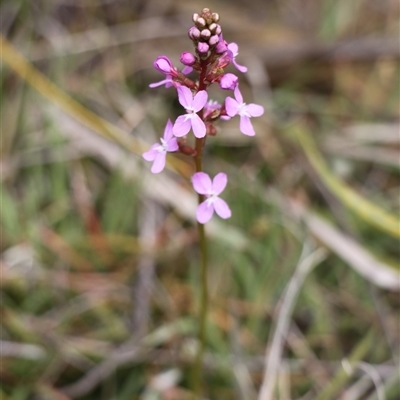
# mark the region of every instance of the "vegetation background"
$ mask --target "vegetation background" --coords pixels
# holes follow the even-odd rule
[[[140,154],[162,134],[167,118],[174,119],[181,112],[174,89],[149,89],[148,84],[163,78],[151,65],[156,56],[165,54],[177,63],[181,52],[192,50],[187,34],[192,14],[207,6],[220,15],[226,41],[239,43],[239,62],[250,69],[240,80],[246,100],[265,106],[265,116],[254,120],[257,136],[250,139],[239,132],[237,119],[220,123],[217,136],[208,140],[204,167],[211,174],[224,170],[230,179],[224,194],[234,213],[228,221],[215,219],[206,226],[210,249],[210,307],[207,348],[204,366],[206,399],[394,400],[400,398],[399,365],[400,326],[399,171],[399,3],[395,0],[217,0],[209,2],[174,0],[3,0],[0,5],[1,27],[1,334],[0,397],[4,400],[122,400],[187,399],[190,394],[190,370],[196,345],[196,318],[198,307],[198,251],[194,215],[196,199],[187,178],[193,170],[189,159],[171,155],[169,169],[154,177]]]

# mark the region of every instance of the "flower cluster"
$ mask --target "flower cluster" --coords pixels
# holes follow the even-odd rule
[[[143,154],[144,160],[153,162],[151,170],[155,174],[161,172],[165,165],[167,152],[179,152],[195,158],[196,172],[191,179],[194,189],[200,196],[201,201],[197,209],[197,219],[199,223],[203,224],[209,221],[215,211],[220,217],[225,219],[231,217],[231,212],[226,202],[219,197],[227,183],[227,176],[223,173],[218,173],[213,180],[201,169],[202,152],[207,136],[213,136],[218,132],[214,124],[218,119],[227,120],[236,116],[240,117],[239,127],[242,133],[249,136],[254,136],[255,132],[250,118],[261,116],[264,112],[263,106],[255,104],[245,104],[239,88],[239,79],[234,73],[225,73],[225,68],[232,64],[239,72],[246,72],[247,68],[236,61],[239,53],[238,45],[234,43],[228,43],[224,40],[221,26],[219,24],[219,14],[211,12],[208,8],[204,8],[200,14],[194,13],[193,18],[193,26],[189,29],[188,34],[194,46],[194,52],[182,52],[180,60],[184,67],[180,69],[174,66],[167,56],[159,56],[154,62],[154,68],[164,75],[164,79],[158,82],[150,84],[151,89],[163,85],[167,88],[173,87],[177,90],[179,102],[186,111],[173,123],[168,119],[163,136],[158,143],[152,145],[149,151]],[[233,91],[234,98],[228,96],[222,104],[208,98],[208,88],[216,82],[222,90]],[[187,136],[192,130],[195,138],[195,146],[191,147],[187,142]],[[197,79],[193,80],[187,76],[193,71],[197,73]]]

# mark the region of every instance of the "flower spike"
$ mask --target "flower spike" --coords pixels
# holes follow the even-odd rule
[[[210,220],[214,212],[224,219],[231,217],[231,211],[226,202],[219,197],[227,183],[227,176],[223,173],[218,173],[213,180],[202,170],[203,149],[206,143],[206,138],[211,138],[220,132],[217,125],[218,120],[228,120],[238,115],[240,119],[239,127],[242,133],[249,136],[254,136],[255,132],[250,118],[261,116],[264,112],[264,107],[252,103],[246,104],[239,89],[239,80],[236,74],[224,72],[231,63],[241,72],[246,72],[247,68],[236,61],[239,51],[237,43],[228,43],[224,38],[219,14],[211,12],[210,8],[203,8],[201,12],[193,14],[193,25],[188,31],[188,35],[193,45],[193,52],[183,51],[180,56],[182,69],[176,68],[168,57],[164,55],[157,57],[153,64],[155,68],[164,75],[164,79],[148,85],[153,88],[163,85],[167,88],[172,86],[176,88],[179,100],[185,112],[178,116],[173,124],[168,120],[163,137],[160,142],[152,145],[149,151],[142,154],[145,160],[153,162],[151,169],[153,173],[160,173],[165,166],[167,152],[178,151],[185,156],[194,157],[196,172],[193,176],[192,181],[194,189],[204,200],[198,206],[196,215],[199,223],[204,224]],[[208,91],[212,84],[218,84],[220,89],[233,91],[232,97],[226,97],[225,101],[219,102],[209,100]],[[192,130],[195,137],[195,145],[186,137]],[[189,73],[197,74],[197,78],[191,79]]]

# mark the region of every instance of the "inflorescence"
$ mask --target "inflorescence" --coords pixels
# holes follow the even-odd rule
[[[177,90],[179,102],[185,109],[185,113],[177,118],[174,124],[169,120],[166,125],[164,134],[159,143],[153,144],[149,150],[143,154],[143,159],[154,162],[150,171],[157,173],[161,172],[165,166],[167,152],[179,152],[194,157],[200,157],[207,136],[214,136],[217,132],[214,123],[219,119],[227,120],[238,115],[240,119],[240,131],[245,135],[254,136],[255,132],[251,122],[251,118],[261,116],[264,112],[263,106],[255,104],[245,104],[239,88],[239,78],[233,73],[225,73],[225,68],[232,63],[240,72],[246,72],[247,68],[237,63],[236,58],[239,52],[237,43],[227,43],[223,38],[222,28],[219,24],[219,15],[211,12],[208,8],[204,8],[201,14],[194,13],[193,18],[194,25],[189,29],[188,34],[195,48],[194,53],[186,52],[181,53],[180,62],[185,66],[180,70],[174,66],[167,56],[159,56],[154,62],[154,67],[166,77],[162,81],[148,85],[152,88],[164,85],[166,88],[173,87]],[[225,219],[231,216],[230,207],[219,196],[226,186],[228,177],[223,173],[218,173],[212,181],[207,174],[196,167],[196,172],[191,179],[194,189],[205,200],[197,207],[197,219],[199,223],[203,224],[209,221],[215,211],[220,217]],[[207,90],[213,83],[218,83],[221,89],[233,91],[234,97],[227,97],[222,105],[208,98]],[[196,139],[196,146],[193,148],[187,144],[186,138],[191,129]],[[195,71],[198,76],[196,80],[190,79],[187,75]]]

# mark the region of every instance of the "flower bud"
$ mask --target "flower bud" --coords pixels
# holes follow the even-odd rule
[[[202,30],[200,34],[202,38],[206,39],[210,38],[211,34],[210,30],[206,29],[205,29],[203,30]]]
[[[220,25],[218,24],[217,23],[216,28],[214,33],[217,35],[220,35],[222,31],[222,29]]]
[[[220,40],[216,46],[215,50],[217,54],[221,54],[228,50],[226,42],[224,40]]]
[[[195,26],[193,26],[189,29],[188,34],[190,38],[190,39],[194,40],[198,40],[200,37],[200,30]]]
[[[212,20],[216,23],[218,22],[220,18],[218,13],[212,13]]]
[[[199,17],[199,14],[198,13],[194,13],[192,19],[193,22],[196,23]]]
[[[208,28],[212,33],[214,33],[217,27],[217,24],[215,23],[211,23]]]
[[[199,42],[197,46],[197,49],[199,53],[204,54],[202,53],[207,53],[209,49],[209,45],[208,44],[203,42]]]
[[[196,152],[196,150],[189,146],[184,144],[178,143],[180,152],[181,152],[186,155],[191,156],[195,154]]]
[[[236,87],[238,83],[238,77],[235,75],[231,73],[226,73],[228,74],[223,75],[219,82],[221,89],[226,90],[234,90]]]
[[[217,132],[217,130],[214,125],[211,124],[207,125],[207,127],[206,134],[211,136],[215,136]]]
[[[182,64],[187,66],[191,66],[196,62],[196,58],[192,53],[188,52],[184,52],[181,54],[180,61]]]
[[[173,66],[171,62],[168,57],[164,56],[159,56],[154,62],[153,64],[156,69],[164,74],[169,74],[171,73],[171,69],[173,69]]]
[[[213,37],[212,35],[208,41],[209,45],[211,46],[215,46],[217,43],[218,45],[219,39],[218,35],[213,35]]]
[[[206,22],[204,18],[200,17],[199,17],[196,22],[197,23],[195,23],[197,27],[202,28],[204,28],[206,26]]]

